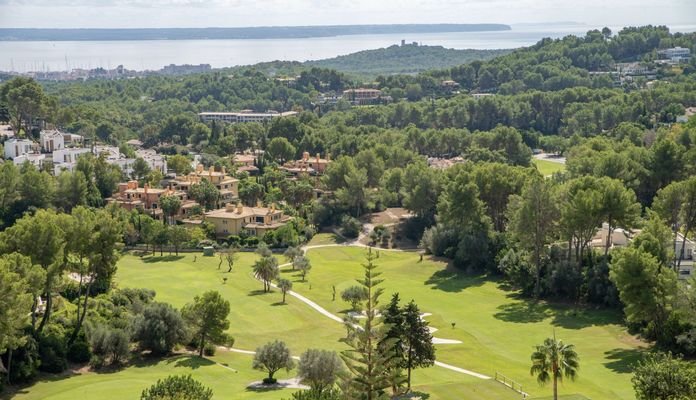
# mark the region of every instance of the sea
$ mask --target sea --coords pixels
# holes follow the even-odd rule
[[[377,49],[399,44],[404,40],[408,43],[416,42],[422,45],[435,45],[457,49],[508,49],[532,45],[544,37],[559,38],[568,35],[581,35],[589,30],[603,28],[583,24],[570,23],[566,24],[529,24],[511,25],[512,29],[508,31],[429,33],[419,34],[387,34],[353,35],[296,39],[175,40],[99,41],[0,41],[0,71],[24,72],[35,71],[67,71],[77,68],[88,69],[101,67],[109,70],[120,65],[133,70],[156,70],[170,64],[209,64],[214,68],[248,65],[276,60],[291,61],[303,61],[325,59],[369,49]],[[696,25],[669,26],[672,32],[696,32]],[[616,31],[620,27],[609,27]]]

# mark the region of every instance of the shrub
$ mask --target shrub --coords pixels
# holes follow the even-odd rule
[[[109,364],[119,364],[126,360],[129,353],[129,344],[128,337],[124,330],[110,328],[105,326],[99,326],[93,330],[89,336],[89,342],[92,349],[93,356],[90,363],[96,368]]]
[[[100,355],[93,354],[91,358],[90,357],[89,365],[94,369],[101,369],[105,364],[106,366],[106,362],[104,357]]]
[[[129,339],[125,331],[117,329],[110,332],[112,333],[107,337],[108,354],[110,357],[110,361],[112,365],[116,364],[116,365],[120,364],[126,360],[129,354]]]
[[[292,400],[339,400],[342,398],[339,390],[331,388],[333,389],[318,390],[314,389],[304,390],[298,391],[292,394]]]
[[[67,359],[72,362],[77,363],[84,363],[90,361],[92,354],[90,350],[89,345],[85,340],[78,340],[68,347],[67,354]]]
[[[142,314],[137,316],[133,324],[133,339],[138,342],[141,349],[150,351],[154,354],[161,355],[170,353],[176,344],[184,342],[187,337],[187,332],[185,323],[180,313],[169,304],[156,302],[147,305],[144,309]]]
[[[326,389],[331,388],[339,375],[344,370],[343,363],[337,354],[331,351],[314,349],[307,349],[300,357],[298,371],[298,375],[304,383],[308,385],[314,390],[320,393]]]
[[[27,339],[26,343],[18,348],[13,350],[12,355],[12,359],[9,379],[13,384],[26,383],[31,381],[36,377],[40,363],[41,363],[38,348],[38,342],[26,331]]]
[[[210,400],[213,395],[212,390],[206,387],[189,375],[187,376],[169,376],[163,380],[159,380],[149,388],[144,390],[141,395],[141,400],[170,400],[175,399],[198,400]]]
[[[41,362],[39,370],[52,373],[59,373],[67,369],[66,347],[62,337],[59,337],[53,334],[40,335],[38,345],[39,355]]]
[[[204,355],[207,356],[214,356],[216,352],[216,347],[214,344],[208,343],[204,346]]]
[[[341,231],[342,235],[348,238],[357,238],[362,228],[362,225],[358,219],[349,216],[345,216],[341,222]]]
[[[456,232],[452,230],[446,229],[439,225],[427,229],[423,234],[420,245],[428,254],[432,254],[436,256],[448,256],[452,258],[453,254],[447,254],[448,249],[451,249],[457,245],[457,239]]]
[[[61,288],[59,292],[62,297],[71,302],[79,297],[80,290],[79,283],[72,280],[66,280],[61,286]]]

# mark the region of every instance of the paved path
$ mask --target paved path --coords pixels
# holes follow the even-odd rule
[[[328,318],[340,323],[344,323],[344,320],[338,316],[333,314],[316,303],[309,299],[293,291],[288,291],[287,294],[298,299]],[[437,361],[436,360],[435,365],[460,373],[466,374],[481,379],[492,379],[491,377],[472,371]],[[461,343],[460,341],[448,339],[433,338],[433,344],[457,344]],[[302,250],[307,251],[313,248],[346,246],[349,244],[328,244],[330,245],[307,246],[302,248]],[[287,264],[280,265],[280,267],[291,265],[290,263],[285,263]],[[404,251],[399,249],[389,249],[395,251]],[[277,288],[277,285],[271,283],[271,286]],[[368,247],[363,245],[359,245],[357,246]]]

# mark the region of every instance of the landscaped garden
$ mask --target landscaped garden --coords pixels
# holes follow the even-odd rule
[[[442,362],[490,376],[499,372],[516,381],[535,399],[550,395],[550,387],[540,388],[529,374],[530,356],[534,346],[553,334],[567,342],[575,344],[581,360],[580,378],[576,383],[565,382],[559,387],[562,395],[580,394],[594,399],[633,399],[628,365],[640,354],[639,343],[619,325],[618,314],[613,312],[580,310],[533,303],[517,298],[514,292],[503,290],[497,282],[481,277],[471,277],[449,270],[445,263],[426,258],[420,262],[418,253],[381,251],[376,261],[385,279],[382,303],[386,305],[392,292],[398,291],[403,301],[416,300],[422,312],[433,313],[427,319],[436,330],[434,337],[458,340],[463,343],[437,345],[437,359]],[[251,350],[276,338],[285,341],[296,356],[309,347],[341,351],[345,329],[341,324],[321,314],[295,297],[288,296],[284,305],[279,289],[263,294],[261,283],[252,276],[251,266],[257,255],[253,253],[240,253],[232,271],[228,274],[226,263],[218,269],[220,258],[189,255],[150,257],[123,256],[115,281],[119,287],[147,287],[157,291],[156,299],[181,307],[196,295],[208,290],[218,290],[231,304],[229,333],[235,338],[234,349]],[[86,394],[103,399],[133,398],[156,380],[171,374],[189,374],[214,390],[216,398],[282,399],[291,397],[292,389],[257,392],[246,388],[248,384],[263,378],[263,373],[251,369],[252,355],[220,350],[206,361],[185,354],[157,361],[141,360],[120,371],[67,375],[40,382],[13,396],[18,399],[78,399]],[[330,312],[340,316],[349,309],[349,305],[340,299],[340,293],[362,275],[365,248],[337,246],[313,249],[307,252],[313,266],[305,282],[288,265],[282,268],[281,276],[293,280],[293,290],[314,301]],[[414,370],[413,382],[415,391],[429,394],[431,399],[518,399],[518,394],[491,379],[485,380],[436,366]],[[280,374],[279,379],[294,376],[294,372]],[[332,301],[334,284],[339,295]],[[278,254],[280,264],[286,261]]]

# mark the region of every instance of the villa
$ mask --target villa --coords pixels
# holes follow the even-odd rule
[[[165,189],[157,188],[150,188],[147,183],[141,188],[136,180],[118,184],[118,191],[112,198],[108,199],[109,203],[115,203],[127,210],[139,209],[144,211],[152,217],[158,220],[162,220],[163,216],[163,212],[160,205],[160,199],[164,196],[177,196],[181,201],[181,207],[174,216],[175,219],[182,219],[188,217],[192,208],[198,203],[189,199],[187,193],[170,187]]]
[[[318,152],[315,157],[310,157],[309,152],[304,152],[301,160],[298,160],[289,162],[279,168],[285,171],[292,175],[308,174],[313,175],[322,175],[331,162],[330,154],[327,153],[326,158],[321,158]]]
[[[236,202],[238,199],[238,190],[239,180],[228,175],[224,167],[218,172],[211,166],[207,171],[202,164],[198,164],[195,171],[185,176],[178,177],[171,182],[177,190],[188,192],[192,185],[200,183],[204,179],[210,181],[220,191],[220,198],[218,204],[220,208],[227,204]]]
[[[286,224],[290,217],[284,215],[282,210],[276,209],[275,204],[270,207],[250,207],[244,206],[240,203],[235,204],[228,204],[223,208],[211,211],[205,213],[204,220],[213,224],[215,228],[216,235],[220,238],[224,238],[233,235],[239,235],[243,233],[259,237],[263,237],[266,232],[278,229]]]

